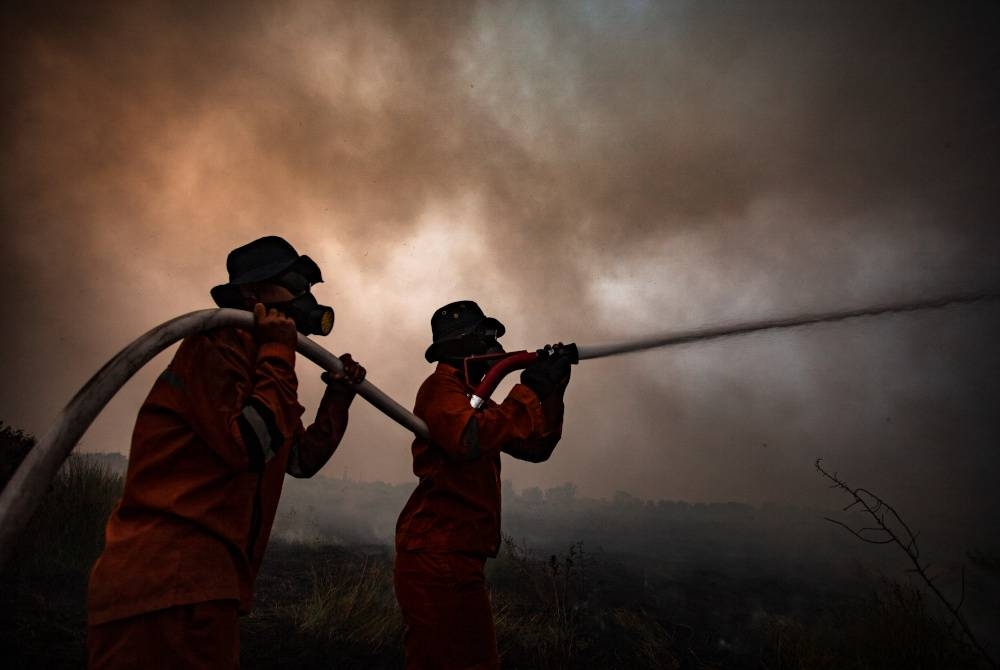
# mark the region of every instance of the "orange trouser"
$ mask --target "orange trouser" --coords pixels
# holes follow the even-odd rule
[[[147,670],[202,669],[223,670],[239,668],[238,600],[217,600],[172,607],[93,626],[88,629],[89,670],[116,670],[135,669]]]
[[[483,571],[485,561],[483,557],[452,553],[418,553],[397,552],[394,574],[394,586],[405,624],[404,639],[407,670],[496,670],[499,664],[493,616]]]

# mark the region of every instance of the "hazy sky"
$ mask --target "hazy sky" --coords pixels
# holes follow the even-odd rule
[[[557,339],[589,344],[660,331],[971,290],[1000,290],[1000,95],[999,3],[705,2],[365,2],[75,3],[6,11],[3,30],[2,181],[4,320],[0,350],[0,420],[40,435],[77,389],[116,351],[146,330],[180,313],[212,306],[207,290],[224,279],[227,251],[261,235],[280,234],[320,263],[327,280],[314,293],[337,309],[337,327],[322,343],[337,354],[348,350],[368,367],[370,380],[408,407],[430,367],[423,360],[433,309],[455,299],[472,298],[507,325],[506,348],[534,348]],[[1000,475],[1000,307],[994,304],[839,324],[582,363],[568,389],[565,435],[552,460],[538,467],[505,460],[505,475],[519,487],[575,482],[585,495],[606,496],[619,489],[650,498],[827,504],[831,495],[811,467],[817,455],[848,479],[891,496],[905,509],[940,507],[951,515],[997,507]],[[410,480],[409,434],[358,400],[348,436],[324,473],[396,482]],[[126,451],[135,413],[168,353],[130,381],[84,437],[83,451]],[[300,360],[301,395],[311,421],[321,390],[318,368]]]

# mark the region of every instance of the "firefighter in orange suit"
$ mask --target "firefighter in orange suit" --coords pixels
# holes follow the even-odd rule
[[[485,558],[497,556],[500,544],[501,482],[501,452],[523,460],[539,463],[548,459],[560,438],[563,415],[563,394],[570,377],[570,359],[559,356],[541,359],[523,371],[520,381],[501,404],[491,403],[477,411],[469,403],[470,381],[465,378],[465,357],[504,351],[497,340],[505,332],[503,324],[486,316],[475,302],[465,300],[440,307],[431,319],[433,342],[424,357],[438,366],[420,387],[413,412],[428,425],[431,441],[418,438],[412,443],[413,469],[420,481],[401,513],[397,524],[394,586],[405,624],[404,641],[407,669],[498,668],[499,664],[493,618],[484,575]]]
[[[276,512],[284,476],[311,477],[334,453],[345,431],[354,385],[364,378],[364,369],[344,354],[344,374],[323,376],[327,384],[314,424],[303,428],[294,367],[297,333],[326,334],[332,326],[333,310],[316,302],[310,287],[323,280],[317,265],[282,239],[274,236],[258,239],[228,254],[229,283],[213,288],[212,295],[219,306],[254,310],[254,330],[223,328],[187,337],[141,407],[134,430],[124,491],[106,526],[106,546],[91,571],[88,593],[88,648],[90,668],[236,668],[239,661],[238,614],[249,612],[254,584]]]

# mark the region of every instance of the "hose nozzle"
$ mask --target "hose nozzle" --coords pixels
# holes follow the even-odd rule
[[[572,364],[579,363],[579,355],[577,346],[574,342],[566,345],[561,344],[549,345],[535,351],[521,351],[511,352],[499,358],[489,369],[475,388],[470,398],[470,405],[475,409],[480,409],[488,400],[504,377],[512,371],[526,368],[541,357],[568,356]]]
[[[569,358],[570,364],[578,364],[580,359],[577,345],[574,343],[564,344],[560,343],[555,345],[548,345],[537,352],[541,356],[546,356],[550,357],[561,356]]]

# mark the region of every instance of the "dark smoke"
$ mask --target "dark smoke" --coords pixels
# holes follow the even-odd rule
[[[473,297],[508,325],[507,348],[535,347],[553,340],[597,342],[674,329],[926,298],[944,293],[997,289],[1000,90],[997,3],[653,3],[623,3],[110,3],[14,5],[3,28],[2,179],[0,189],[7,318],[1,345],[1,419],[39,434],[87,377],[124,343],[168,317],[206,306],[229,249],[262,234],[281,234],[321,262],[327,280],[318,293],[339,310],[330,349],[351,352],[368,365],[373,380],[407,405],[428,368],[422,362],[431,310],[453,299]],[[649,498],[805,502],[826,494],[810,467],[816,456],[930,513],[971,514],[996,504],[999,369],[997,307],[982,306],[841,325],[582,364],[569,393],[566,436],[552,462],[540,467],[504,466],[520,487],[575,481],[588,496],[630,490]],[[408,478],[407,436],[366,408],[357,408],[348,440],[327,471],[398,482]],[[85,438],[84,449],[124,451],[136,409],[156,370],[150,369],[127,388]],[[320,388],[312,369],[300,364],[305,404],[314,408]]]

